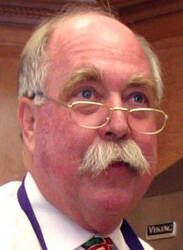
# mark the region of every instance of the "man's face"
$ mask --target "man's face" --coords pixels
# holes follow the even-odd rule
[[[32,169],[32,173],[42,193],[52,204],[83,227],[89,230],[107,233],[113,230],[142,197],[153,177],[155,171],[156,157],[156,137],[152,135],[144,135],[131,130],[128,126],[125,113],[119,110],[113,112],[110,123],[105,126],[95,130],[80,127],[72,121],[67,108],[47,100],[45,104],[38,108],[38,118],[35,131],[36,145],[33,154],[34,165]],[[138,79],[140,75],[144,80],[152,78],[151,72],[146,58],[142,49],[133,34],[125,27],[119,23],[107,17],[90,14],[72,18],[54,32],[51,38],[48,48],[52,64],[46,82],[48,95],[55,99],[70,103],[81,100],[101,102],[110,106],[125,107],[149,107],[153,105],[153,91],[145,85],[141,84]],[[122,143],[129,139],[135,141],[139,146],[144,156],[150,165],[150,174],[146,173],[142,176],[123,162],[114,162],[104,171],[93,178],[88,171],[81,175],[80,166],[84,157],[90,146],[96,145],[107,142]],[[83,71],[89,72],[83,75]]]

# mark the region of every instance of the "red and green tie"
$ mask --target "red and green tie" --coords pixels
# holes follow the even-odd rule
[[[112,250],[113,248],[112,249],[113,244],[112,240],[108,237],[103,238],[101,237],[94,237],[92,238],[82,245],[83,248],[89,250]]]

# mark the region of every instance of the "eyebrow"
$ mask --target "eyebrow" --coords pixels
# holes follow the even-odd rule
[[[90,68],[81,68],[74,71],[64,85],[63,85],[59,95],[59,99],[61,100],[65,98],[67,98],[67,96],[72,89],[74,88],[77,83],[88,80],[89,81],[97,82],[100,81],[100,82],[102,81],[102,77],[101,74],[96,68],[92,67]]]
[[[128,86],[133,86],[138,87],[138,86],[140,87],[141,86],[146,88],[150,90],[151,94],[152,92],[155,99],[155,104],[158,105],[158,98],[156,85],[155,81],[151,78],[147,76],[140,74],[139,75],[133,76],[128,83]]]

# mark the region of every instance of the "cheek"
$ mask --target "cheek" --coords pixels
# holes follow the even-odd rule
[[[146,174],[142,176],[136,185],[134,192],[135,195],[134,196],[135,201],[134,204],[136,205],[143,197],[150,185],[153,180],[154,176],[152,173],[152,175]]]
[[[156,170],[157,158],[157,137],[154,135],[143,135],[139,134],[133,137],[133,138],[137,144],[138,144],[141,149],[144,156],[149,163],[150,165],[151,174],[154,175]]]
[[[92,144],[95,137],[95,131],[81,128],[73,123],[70,119],[69,115],[67,111],[61,113],[60,111],[56,110],[49,110],[47,107],[46,112],[46,118],[44,113],[42,111],[42,116],[38,125],[37,132],[37,139],[36,148],[37,156],[40,157],[40,161],[42,161],[42,165],[47,166],[47,169],[55,174],[60,176],[66,169],[68,172],[68,168],[73,170],[77,169],[83,157],[83,155],[91,144]]]

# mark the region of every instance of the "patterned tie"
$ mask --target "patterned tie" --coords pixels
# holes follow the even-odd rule
[[[83,248],[89,250],[112,250],[113,248],[113,244],[112,240],[108,237],[103,238],[99,237],[94,237],[92,238],[82,245]]]

